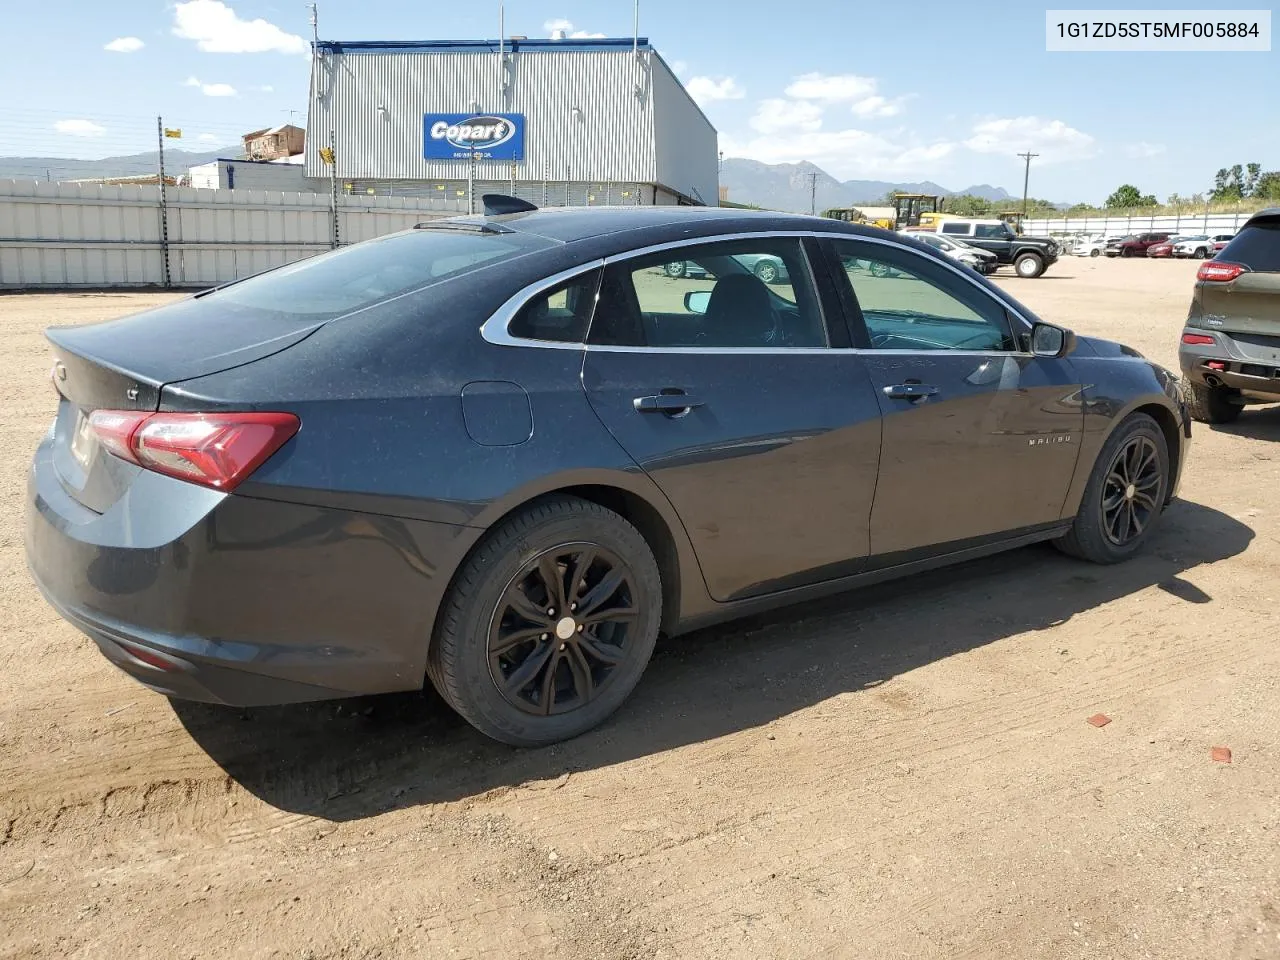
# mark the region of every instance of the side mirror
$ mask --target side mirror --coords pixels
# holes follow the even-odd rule
[[[684,294],[684,307],[689,313],[698,314],[705,314],[708,308],[711,295],[711,291],[706,290],[702,291],[689,291]]]
[[[1031,353],[1037,357],[1050,358],[1062,358],[1074,350],[1076,343],[1076,336],[1072,331],[1047,323],[1039,322],[1034,325],[1031,334]]]

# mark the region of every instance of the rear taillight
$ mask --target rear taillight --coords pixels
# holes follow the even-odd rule
[[[1198,270],[1197,279],[1202,281],[1223,282],[1233,281],[1245,271],[1245,267],[1238,264],[1228,262],[1206,261]]]
[[[1210,335],[1190,333],[1184,333],[1182,336],[1182,343],[1192,345],[1214,345],[1215,339]]]
[[[90,415],[90,423],[98,440],[110,453],[153,471],[222,491],[230,491],[269,458],[298,431],[301,422],[295,415],[284,413],[145,413],[99,410]]]

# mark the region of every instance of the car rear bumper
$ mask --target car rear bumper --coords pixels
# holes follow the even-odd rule
[[[408,520],[217,493],[144,471],[128,494],[100,515],[81,505],[65,491],[52,463],[52,440],[46,439],[37,451],[28,476],[25,541],[29,568],[42,593],[61,615],[93,640],[108,660],[153,690],[179,698],[248,706],[417,689],[423,682],[427,647],[437,607],[456,562],[481,533],[474,528]]]
[[[1270,351],[1255,345],[1242,345],[1226,332],[1190,326],[1183,332],[1214,337],[1215,344],[1179,344],[1179,363],[1183,377],[1192,382],[1214,387],[1227,387],[1260,397],[1280,399],[1280,350]]]

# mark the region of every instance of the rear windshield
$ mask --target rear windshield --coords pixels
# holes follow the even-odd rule
[[[1280,272],[1280,217],[1261,220],[1245,226],[1218,255],[1216,259],[1241,264],[1254,271],[1269,272]]]
[[[334,318],[406,292],[416,290],[478,268],[505,261],[555,245],[552,240],[520,233],[495,234],[445,229],[422,229],[390,235],[312,257],[207,293],[202,299],[226,308],[293,316],[317,321]]]

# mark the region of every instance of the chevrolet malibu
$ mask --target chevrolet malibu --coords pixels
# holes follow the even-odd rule
[[[1097,564],[1124,561],[1144,545],[1176,491],[1191,434],[1177,378],[1129,348],[1051,325],[975,272],[896,234],[828,219],[708,208],[537,209],[511,197],[487,196],[484,215],[436,221],[224,285],[148,312],[93,326],[50,329],[58,414],[30,466],[25,537],[30,569],[51,604],[127,674],[167,696],[250,706],[416,689],[428,681],[480,732],[514,745],[541,745],[574,736],[609,718],[639,682],[658,636],[1043,540]],[[751,269],[765,257],[782,262],[787,280],[767,284]],[[697,276],[667,274],[673,261],[697,264]]]

